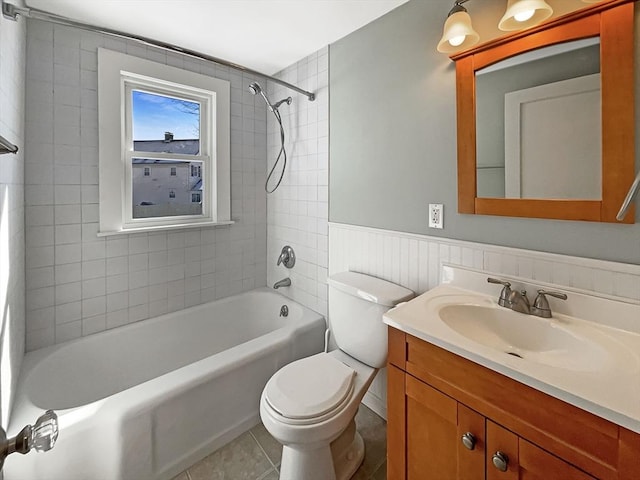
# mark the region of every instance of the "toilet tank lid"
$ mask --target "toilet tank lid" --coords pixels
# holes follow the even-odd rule
[[[406,288],[388,281],[360,273],[352,272],[341,272],[328,277],[328,283],[330,286],[346,293],[380,305],[392,307],[415,296],[414,292]]]

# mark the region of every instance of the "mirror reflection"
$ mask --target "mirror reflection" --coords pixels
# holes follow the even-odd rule
[[[554,45],[518,55],[476,71],[476,136],[477,196],[490,198],[569,199],[601,200],[602,196],[601,149],[600,45],[597,37]]]

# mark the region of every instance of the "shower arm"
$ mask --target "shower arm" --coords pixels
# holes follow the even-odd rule
[[[617,221],[622,221],[624,218],[634,198],[638,192],[640,188],[640,171],[639,171],[625,198],[619,211],[616,217]]]
[[[223,59],[168,43],[141,36],[77,21],[69,18],[31,7],[23,8],[2,0],[2,13],[5,18],[16,21],[18,14],[26,17],[78,28],[84,30],[92,31],[129,40],[133,40],[151,47],[156,47],[161,49],[186,55],[190,57],[212,62],[239,70],[246,73],[262,77],[306,96],[310,102],[315,100],[315,93],[307,91],[280,79]]]

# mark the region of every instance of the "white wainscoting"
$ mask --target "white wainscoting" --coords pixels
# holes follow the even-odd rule
[[[476,268],[497,274],[521,277],[609,297],[613,297],[640,305],[640,265],[620,263],[484,244],[329,222],[329,275],[342,271],[356,271],[391,281],[411,289],[420,294],[440,284],[441,265],[445,263]],[[382,369],[364,398],[364,403],[386,419],[386,369]]]

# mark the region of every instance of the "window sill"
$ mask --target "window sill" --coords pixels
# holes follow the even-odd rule
[[[169,231],[185,229],[225,226],[234,224],[236,222],[229,220],[231,221],[207,222],[170,225],[137,227],[124,230],[112,231],[99,231],[97,234],[98,237],[103,237],[119,235],[125,235],[139,233],[145,233],[163,231]]]

